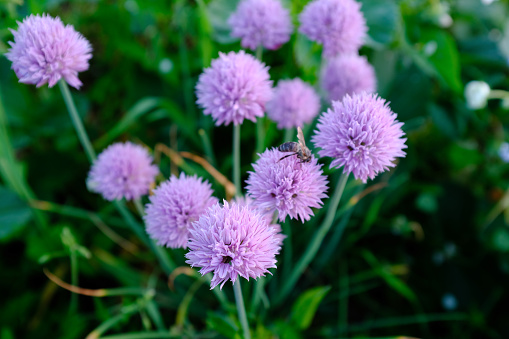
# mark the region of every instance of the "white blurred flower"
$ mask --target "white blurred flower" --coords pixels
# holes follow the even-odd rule
[[[467,103],[467,105],[469,108],[474,110],[483,108],[486,106],[489,94],[491,90],[490,86],[486,83],[482,81],[471,81],[466,85],[464,93]]]
[[[481,2],[485,5],[489,5],[493,3],[494,2],[499,1],[497,0],[481,0]]]
[[[505,142],[503,142],[500,146],[498,152],[498,154],[502,160],[503,161],[507,163],[509,163],[509,143]]]

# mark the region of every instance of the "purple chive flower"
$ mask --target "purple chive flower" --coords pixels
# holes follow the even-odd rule
[[[351,95],[355,93],[365,92],[372,93],[376,91],[376,77],[374,69],[369,63],[365,57],[354,54],[349,54],[345,55],[341,55],[335,58],[328,60],[321,72],[321,78],[320,80],[322,89],[326,92],[328,100],[341,100],[346,94]]]
[[[201,267],[200,272],[203,276],[210,272],[215,273],[211,282],[211,289],[220,284],[220,289],[230,279],[234,284],[239,275],[247,280],[263,276],[267,273],[271,274],[267,269],[276,267],[276,261],[275,257],[280,251],[279,241],[275,235],[277,230],[269,226],[267,219],[253,209],[233,203],[229,204],[226,200],[223,206],[216,204],[209,208],[190,229],[189,251],[186,255],[187,263],[194,267]]]
[[[219,58],[212,61],[211,66],[205,70],[200,76],[196,86],[197,102],[204,110],[204,115],[211,115],[218,125],[224,124],[228,125],[232,122],[236,125],[240,124],[246,119],[253,121],[264,115],[265,104],[272,98],[272,82],[269,78],[268,67],[252,56],[241,51],[237,53],[233,52],[226,54],[220,53]]]
[[[366,182],[368,178],[373,179],[377,174],[395,166],[393,162],[396,157],[404,157],[405,153],[402,149],[406,148],[404,134],[401,128],[403,123],[396,121],[396,115],[389,107],[385,100],[374,94],[360,93],[352,96],[346,95],[341,102],[337,101],[332,102],[333,107],[320,117],[315,134],[312,139],[315,146],[321,148],[318,155],[323,156],[333,157],[330,167],[344,167],[343,173],[353,173],[356,179]]]
[[[235,12],[229,17],[228,22],[232,29],[231,36],[241,38],[241,44],[243,48],[248,48],[254,50],[261,45],[267,49],[272,50],[277,49],[289,40],[293,30],[289,11],[283,7],[279,0],[242,0],[239,4]]]
[[[87,186],[90,191],[101,194],[108,201],[124,199],[133,200],[138,199],[142,196],[148,194],[150,186],[154,181],[159,171],[157,166],[153,165],[153,158],[144,147],[128,142],[123,143],[116,143],[109,146],[102,152],[94,162],[88,175],[87,182]]]
[[[186,248],[189,237],[189,228],[193,222],[198,220],[200,215],[204,213],[206,209],[218,202],[218,199],[212,196],[213,192],[209,183],[196,176],[187,176],[181,173],[180,177],[173,176],[154,190],[149,203],[146,207],[146,214],[144,218],[146,224],[147,232],[152,239],[156,240],[158,245],[174,248]]]
[[[256,212],[261,213],[261,216],[266,219],[270,227],[274,228],[275,232],[275,237],[279,241],[277,245],[282,246],[284,240],[287,236],[282,233],[282,229],[280,225],[272,223],[274,213],[266,213],[266,211],[261,210],[254,204],[254,200],[248,195],[244,197],[236,197],[234,200],[235,203],[242,207],[246,206],[252,209]]]
[[[18,24],[18,31],[11,30],[14,37],[14,42],[9,42],[11,48],[5,55],[12,63],[11,67],[15,72],[21,83],[34,84],[39,87],[47,83],[49,87],[53,87],[62,77],[71,86],[79,89],[82,84],[78,77],[78,73],[87,70],[89,66],[88,61],[91,57],[92,47],[88,41],[70,25],[64,26],[60,18],[53,18],[46,14],[41,15],[31,15]]]
[[[291,156],[279,161],[287,154],[274,149],[267,149],[253,165],[254,172],[249,172],[246,188],[249,194],[254,200],[253,204],[266,213],[278,212],[279,221],[283,222],[288,214],[291,219],[309,220],[313,213],[312,208],[321,208],[322,203],[321,199],[326,198],[327,180],[321,169],[322,165],[317,164],[317,159],[313,156],[309,163],[301,163],[297,156]]]
[[[360,9],[361,4],[353,0],[314,0],[307,4],[300,15],[299,19],[301,24],[298,30],[312,40],[323,44],[323,55],[328,58],[336,56],[341,53],[348,53],[357,52],[360,48],[366,35],[367,29],[366,23],[363,15]]]
[[[320,107],[320,99],[312,87],[297,77],[296,79],[290,80],[280,80],[274,91],[273,99],[267,103],[267,114],[272,120],[276,122],[279,129],[300,127],[304,124],[310,122],[318,115]]]

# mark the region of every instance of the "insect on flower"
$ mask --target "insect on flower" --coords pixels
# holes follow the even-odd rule
[[[299,158],[301,163],[307,162],[311,162],[311,151],[307,148],[303,134],[303,133],[300,127],[298,127],[298,142],[286,142],[280,145],[277,149],[281,152],[294,152],[281,158],[280,158],[278,162],[285,158],[295,155]]]

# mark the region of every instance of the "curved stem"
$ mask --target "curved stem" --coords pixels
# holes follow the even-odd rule
[[[76,131],[79,139],[83,147],[88,158],[91,163],[95,160],[96,156],[95,152],[90,141],[79,116],[67,84],[62,78],[58,83],[64,100]]]
[[[234,125],[233,140],[233,177],[234,183],[236,190],[236,196],[241,196],[242,192],[240,174],[240,124]]]
[[[341,197],[348,178],[349,173],[342,173],[340,177],[333,196],[328,208],[326,216],[321,226],[315,234],[308,247],[294,268],[289,278],[283,286],[276,302],[278,304],[291,292],[299,278],[312,260],[313,260],[321,245],[323,240],[330,229],[332,225],[339,203]]]
[[[239,278],[233,285],[236,303],[239,319],[241,323],[243,329],[244,335],[244,339],[250,339],[250,332],[246,313],[243,298],[241,287],[241,282]]]

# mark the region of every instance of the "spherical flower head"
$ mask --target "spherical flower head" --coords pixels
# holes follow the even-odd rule
[[[159,187],[155,189],[150,197],[150,202],[146,207],[146,214],[144,218],[147,232],[152,239],[156,240],[158,245],[174,248],[186,248],[189,237],[189,229],[192,223],[198,220],[205,210],[218,202],[218,199],[212,196],[213,192],[209,183],[196,176],[187,176],[181,173],[180,177],[173,176],[167,181],[162,183]]]
[[[90,191],[101,194],[105,199],[110,201],[117,200],[124,198],[128,200],[135,200],[148,193],[150,187],[159,171],[157,166],[153,165],[153,158],[144,147],[129,142],[112,144],[103,151],[94,162],[88,175],[87,184]]]
[[[320,80],[322,89],[326,92],[328,100],[341,100],[347,94],[351,96],[351,94],[365,92],[372,93],[376,91],[376,77],[374,69],[369,63],[365,57],[354,54],[344,54],[327,61],[321,72],[321,76]]]
[[[265,218],[270,227],[274,228],[275,232],[275,236],[278,241],[278,245],[282,247],[283,241],[287,236],[282,233],[282,229],[280,225],[272,223],[274,213],[266,213],[266,211],[258,208],[254,202],[254,200],[248,195],[242,197],[236,197],[234,200],[235,203],[242,207],[246,206],[251,209],[257,212],[261,213],[261,217]]]
[[[279,129],[288,128],[296,128],[312,121],[318,115],[320,108],[320,99],[312,87],[297,77],[296,79],[290,80],[283,80],[279,81],[277,86],[274,90],[274,94],[272,100],[267,103],[267,114],[272,120],[276,122]]]
[[[377,174],[395,166],[393,162],[396,157],[404,157],[405,153],[402,149],[406,148],[404,134],[401,128],[403,123],[396,121],[396,115],[389,107],[385,100],[374,94],[360,93],[352,96],[346,95],[342,101],[333,101],[330,109],[320,117],[315,135],[311,138],[316,147],[321,148],[318,155],[332,157],[331,167],[344,167],[343,173],[353,173],[355,178],[366,182],[368,178],[373,179]]]
[[[314,0],[307,4],[300,15],[299,19],[301,24],[298,30],[312,40],[323,44],[323,55],[328,58],[336,56],[341,53],[350,53],[357,52],[362,45],[367,32],[367,28],[365,19],[360,9],[361,5],[357,2],[353,0]]]
[[[289,11],[283,7],[279,0],[242,0],[239,4],[235,12],[229,17],[228,22],[232,29],[231,36],[241,38],[241,44],[243,48],[247,48],[254,50],[261,46],[267,49],[272,50],[278,49],[282,45],[289,41],[291,35],[293,30]]]
[[[485,82],[481,81],[470,81],[465,87],[464,93],[467,103],[468,107],[473,110],[481,109],[486,107],[489,96],[491,89],[489,85]]]
[[[264,115],[265,105],[272,97],[272,82],[269,78],[268,68],[253,56],[241,51],[237,53],[233,52],[226,54],[220,53],[219,58],[212,61],[211,66],[200,75],[196,88],[197,102],[204,110],[204,114],[211,115],[218,125],[228,125],[232,122],[236,125],[240,124],[246,119],[253,121]]]
[[[278,212],[279,221],[283,222],[288,214],[291,219],[299,219],[303,222],[309,220],[313,213],[312,208],[320,208],[323,203],[321,199],[326,198],[327,184],[328,182],[321,169],[322,165],[317,163],[317,159],[313,156],[310,162],[302,163],[295,154],[282,160],[281,158],[289,154],[273,149],[267,149],[253,165],[254,171],[249,173],[246,188],[249,194],[254,200],[253,204],[266,213]]]
[[[30,15],[20,23],[17,31],[11,30],[14,36],[14,42],[9,42],[11,48],[5,55],[12,63],[11,67],[15,72],[21,83],[34,84],[39,87],[47,83],[49,87],[53,87],[62,77],[71,86],[79,89],[82,84],[78,77],[78,73],[87,70],[89,66],[88,61],[92,56],[92,47],[88,41],[70,25],[64,26],[60,18],[53,18],[44,13],[42,16],[36,15]]]
[[[246,279],[259,277],[269,273],[268,269],[277,267],[275,257],[280,251],[279,241],[275,236],[275,229],[270,227],[266,219],[253,209],[233,203],[229,204],[226,200],[223,206],[216,204],[209,208],[190,229],[189,251],[186,255],[187,263],[194,267],[201,267],[200,272],[203,276],[210,272],[214,273],[211,283],[211,289],[220,284],[220,289],[230,279],[234,284],[239,275]]]

